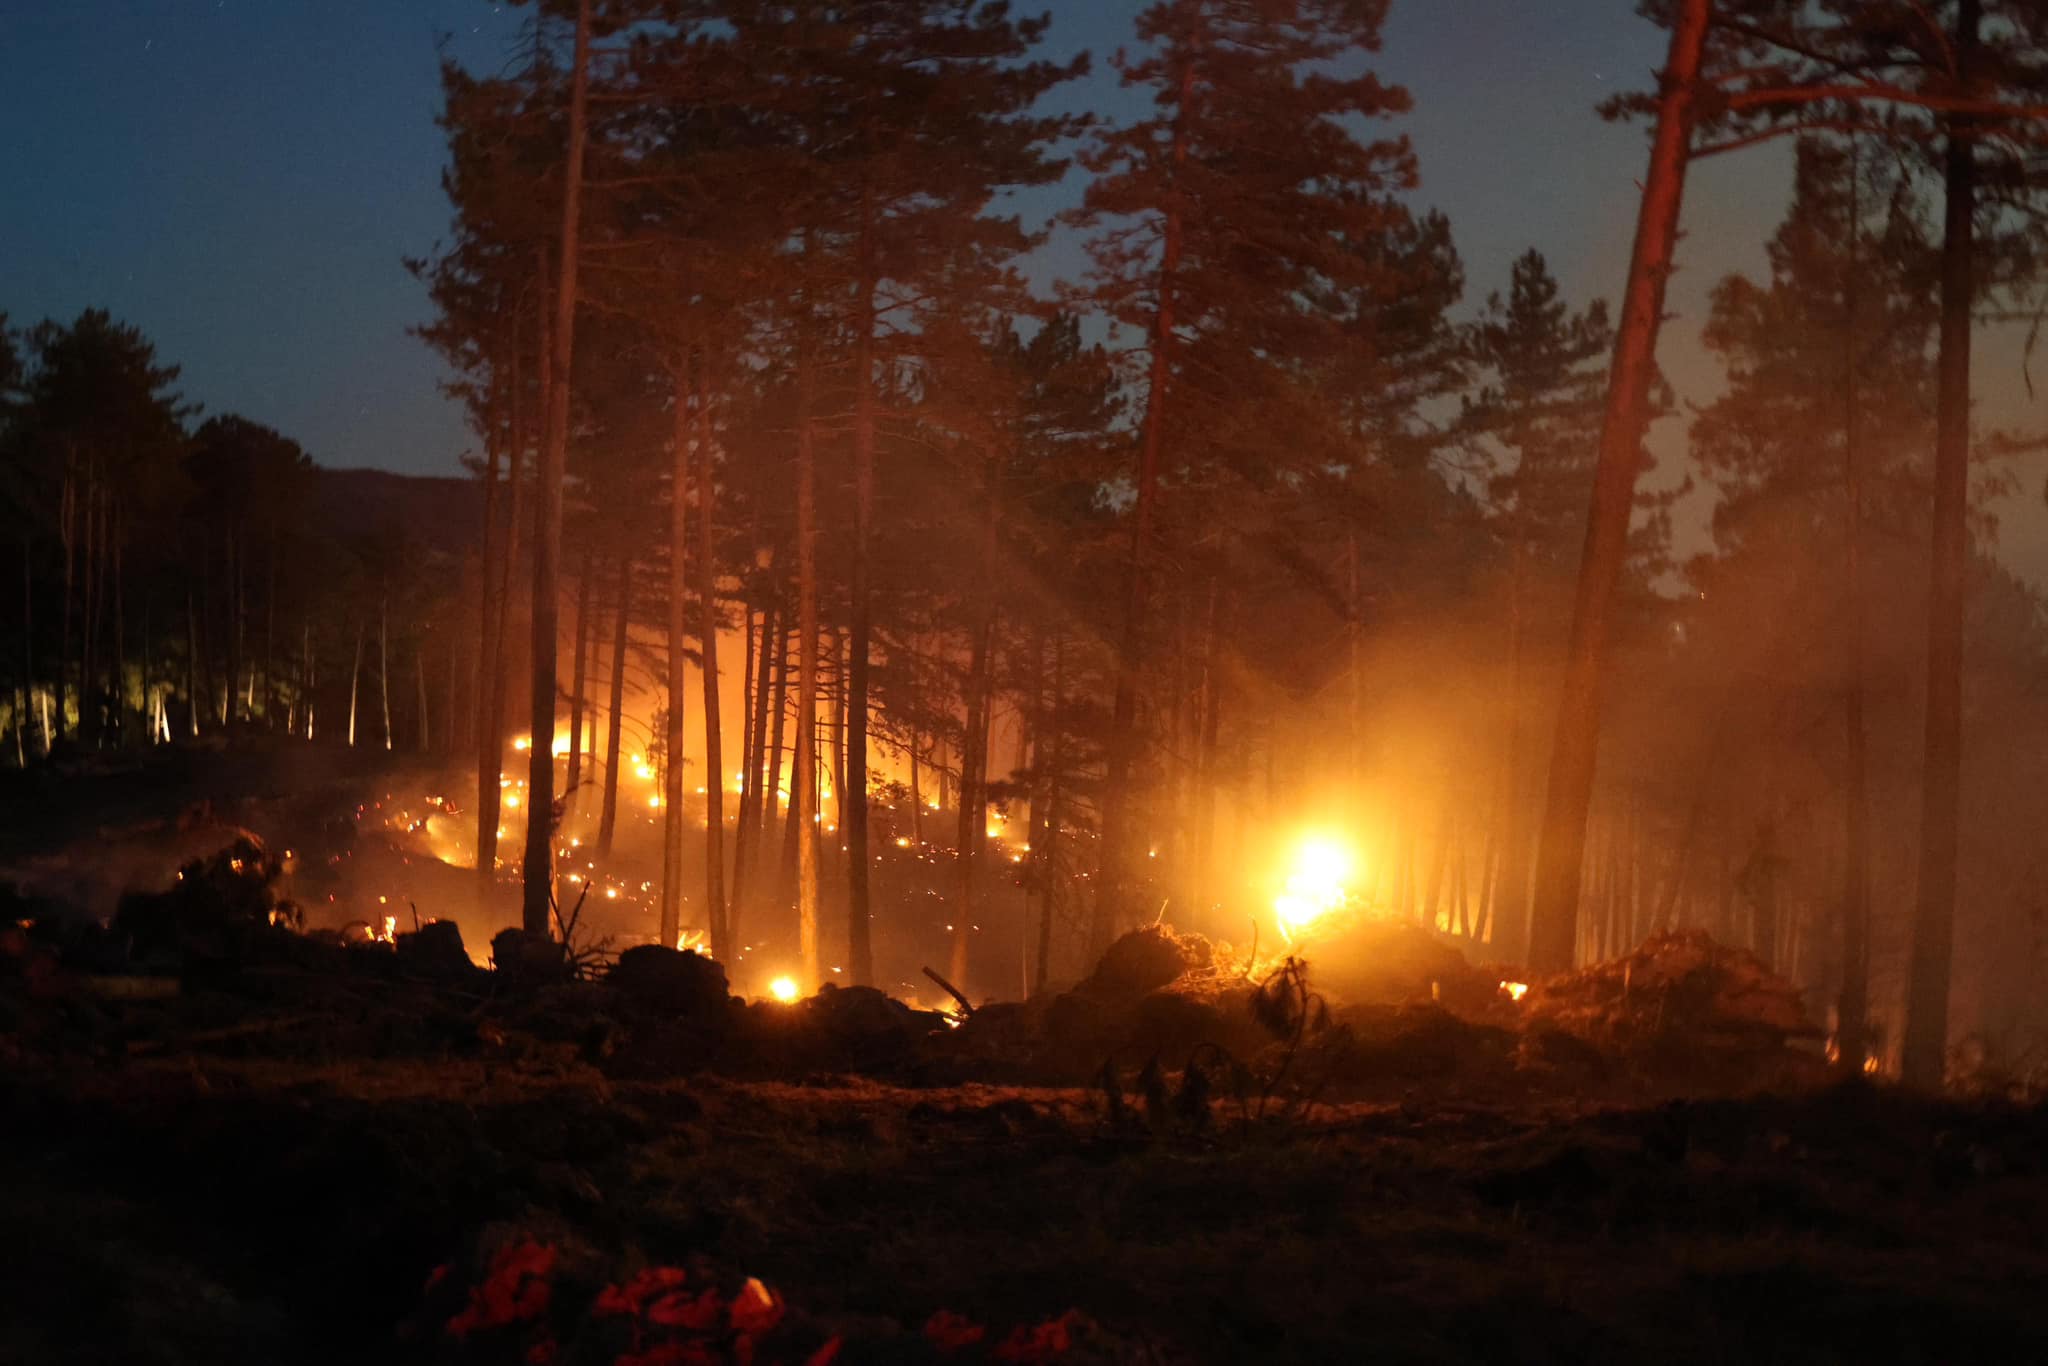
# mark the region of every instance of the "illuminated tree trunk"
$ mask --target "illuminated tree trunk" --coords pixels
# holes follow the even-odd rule
[[[799,674],[796,742],[791,785],[796,854],[798,933],[803,985],[813,991],[820,983],[820,952],[818,910],[818,839],[814,766],[818,688],[817,551],[815,451],[811,407],[812,364],[808,337],[799,338],[796,489],[797,509]]]
[[[583,767],[591,592],[595,555],[595,536],[585,548],[578,584],[574,639],[570,706],[569,747],[564,783],[564,805],[566,810],[581,782]]]
[[[696,479],[698,522],[697,590],[704,708],[706,817],[706,916],[713,957],[730,962],[734,950],[725,893],[724,816],[724,766],[718,647],[715,468],[711,414],[704,376],[698,376]],[[679,521],[676,531],[679,551],[685,529]]]
[[[523,862],[522,922],[529,935],[548,935],[552,911],[554,762],[552,753],[557,686],[559,560],[562,519],[562,492],[568,435],[570,378],[577,293],[579,223],[584,157],[591,0],[580,0],[576,30],[554,321],[546,406],[546,432],[535,488],[531,744],[529,754],[529,818]]]
[[[1033,840],[1033,860],[1039,865],[1040,919],[1033,989],[1038,995],[1046,992],[1050,978],[1054,918],[1057,912],[1066,755],[1066,735],[1062,719],[1066,661],[1064,632],[1054,633],[1051,696],[1051,738],[1046,813],[1039,835]]]
[[[743,780],[740,807],[736,821],[734,863],[729,932],[737,943],[739,919],[747,907],[747,894],[757,881],[755,867],[760,841],[760,821],[764,803],[773,803],[772,788],[766,787],[768,706],[771,687],[771,642],[778,638],[772,603],[763,609],[754,647],[750,652],[749,721],[750,746],[742,764]]]
[[[380,594],[379,647],[379,676],[384,748],[389,752],[393,746],[389,683],[388,622],[388,599]]]
[[[1843,965],[1837,1005],[1837,1064],[1848,1075],[1860,1075],[1867,1051],[1869,881],[1865,651],[1866,607],[1862,555],[1862,483],[1860,453],[1858,362],[1858,308],[1860,288],[1855,257],[1861,236],[1860,144],[1851,143],[1849,214],[1851,263],[1846,279],[1843,337],[1843,468],[1845,503],[1844,574],[1848,629],[1843,715],[1845,733],[1843,894],[1841,938]]]
[[[1113,707],[1100,825],[1101,840],[1095,903],[1090,928],[1089,958],[1098,958],[1116,936],[1126,908],[1132,798],[1132,771],[1138,756],[1137,697],[1149,596],[1151,545],[1171,369],[1170,350],[1176,319],[1175,287],[1183,250],[1183,226],[1178,209],[1164,215],[1161,264],[1155,280],[1156,299],[1146,403],[1132,517],[1132,536],[1126,571],[1124,614],[1116,664]],[[1179,75],[1179,102],[1170,154],[1176,171],[1185,164],[1187,118],[1195,87],[1194,63],[1186,62]]]
[[[630,556],[621,555],[619,562],[617,604],[612,645],[612,669],[609,687],[609,721],[598,845],[600,856],[610,856],[616,827],[623,721],[623,693],[626,668],[630,603],[632,584]]]
[[[777,859],[767,867],[781,907],[786,910],[792,896],[787,869],[791,859],[777,856],[775,842],[780,795],[784,780],[790,664],[790,646],[787,625],[778,612],[775,631],[772,636],[773,655],[770,662],[775,673],[771,704],[772,730],[765,758],[764,782],[759,813],[760,860]]]
[[[985,840],[986,806],[985,790],[991,686],[999,485],[999,462],[993,451],[986,461],[980,575],[966,690],[966,722],[962,742],[957,854],[957,887],[949,973],[956,986],[969,981],[969,950],[976,915],[976,877]]]
[[[1910,1084],[1934,1089],[1944,1082],[1958,859],[1961,768],[1963,618],[1968,547],[1967,523],[1970,443],[1970,396],[1977,166],[1969,121],[1957,116],[1950,123],[1946,158],[1945,232],[1941,261],[1941,316],[1928,639],[1928,677],[1919,873],[1904,1024],[1903,1077]],[[1955,48],[1960,80],[1966,87],[1974,71],[1981,18],[1981,0],[1960,0]]]
[[[686,646],[685,634],[687,574],[690,413],[690,390],[687,360],[678,360],[673,374],[671,478],[667,636],[666,772],[662,854],[662,881],[659,903],[661,944],[674,947],[681,933],[683,801]]]
[[[1586,824],[1597,758],[1601,699],[1611,613],[1625,558],[1643,437],[1647,426],[1656,342],[1676,244],[1702,54],[1712,9],[1711,0],[1683,0],[1663,77],[1659,113],[1611,373],[1586,538],[1575,600],[1571,639],[1550,770],[1536,872],[1530,965],[1540,972],[1561,972],[1572,966],[1585,850]]]
[[[354,650],[350,683],[347,743],[352,748],[356,745],[359,686],[364,631],[362,622],[359,618]]]
[[[431,751],[430,709],[427,676],[427,656],[425,639],[423,635],[416,645],[417,706],[418,710],[417,746],[420,753],[426,754]]]
[[[500,562],[504,555],[500,515],[499,467],[500,447],[509,440],[514,450],[514,475],[507,484],[516,484],[517,421],[517,330],[516,311],[506,380],[493,379],[496,405],[505,409],[503,423],[495,411],[487,421],[483,542],[479,580],[480,625],[475,713],[476,805],[475,866],[480,892],[487,893],[494,881],[500,801],[502,739],[499,707],[502,687],[505,571]]]

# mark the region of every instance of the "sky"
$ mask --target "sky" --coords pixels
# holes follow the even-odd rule
[[[519,13],[489,0],[0,0],[0,199],[0,307],[17,324],[100,306],[144,330],[182,371],[182,391],[211,412],[236,411],[295,437],[323,464],[453,474],[470,442],[457,406],[440,395],[438,362],[406,329],[429,317],[424,291],[402,266],[448,234],[436,73],[442,45],[473,68],[496,69],[509,58]],[[1570,298],[1615,297],[1625,273],[1646,143],[1641,128],[1604,124],[1594,106],[1612,91],[1644,87],[1663,56],[1663,36],[1624,0],[1394,0],[1377,69],[1412,92],[1416,108],[1398,124],[1415,141],[1423,179],[1415,201],[1447,212],[1467,271],[1467,311],[1505,284],[1511,259],[1532,245],[1546,253]],[[1684,241],[1661,358],[1685,400],[1711,398],[1718,372],[1697,341],[1708,288],[1728,271],[1758,272],[1790,180],[1784,150],[1766,149],[1700,166],[1688,191]],[[1129,35],[1139,0],[1021,0],[1019,12],[1050,11],[1054,50],[1093,52],[1096,72],[1067,97],[1100,109],[1129,108],[1106,59]],[[2006,524],[2007,557],[2038,583],[2048,583],[2048,524],[2038,471],[2026,471]],[[1984,367],[1996,408],[2017,409],[2018,368],[2011,362]],[[1676,451],[1675,423],[1652,446]],[[1689,504],[1696,535],[1708,502]]]

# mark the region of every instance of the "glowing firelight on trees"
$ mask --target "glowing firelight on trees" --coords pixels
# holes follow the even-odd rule
[[[1319,920],[1346,907],[1351,897],[1346,887],[1356,873],[1356,857],[1349,848],[1323,837],[1310,837],[1298,847],[1282,893],[1274,898],[1273,907],[1280,932],[1290,941],[1299,937]]]

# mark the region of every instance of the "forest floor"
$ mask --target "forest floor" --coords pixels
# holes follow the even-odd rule
[[[1419,1002],[1338,1011],[1336,1067],[1316,1083],[1244,1015],[1251,990],[1224,961],[1177,979],[1182,942],[1153,935],[1121,967],[1157,976],[983,1012],[959,1028],[852,991],[789,1008],[713,996],[695,1015],[622,986],[522,984],[458,961],[438,974],[410,971],[404,947],[346,951],[276,930],[261,954],[167,977],[74,968],[9,922],[0,941],[0,1363],[404,1362],[635,1366],[791,1362],[1748,1362],[2048,1360],[2048,1107],[1820,1082],[1810,1048],[1716,1075],[1541,1032],[1469,968],[1479,999],[1451,1014],[1461,959],[1418,943]],[[103,773],[33,794],[35,837],[11,831],[17,860],[65,840],[91,854],[93,823],[160,819],[190,803],[194,779]],[[352,770],[204,756],[191,760],[223,815],[252,790],[273,799],[362,781]],[[1581,985],[1558,1006],[1594,1014],[1615,1004]],[[1124,1060],[1118,1090],[1082,1084],[1108,1057]],[[1158,1085],[1127,1075],[1148,1054],[1170,1060]],[[1199,1096],[1181,1064],[1208,1060]],[[1688,998],[1658,997],[1659,1028]]]
[[[1237,1362],[1402,1361],[1914,1361],[2048,1358],[2048,1110],[1927,1100],[1865,1085],[1749,1098],[1486,1097],[1431,1083],[1390,1085],[1259,1122],[1221,1105],[1199,1131],[1112,1124],[1099,1091],[962,1084],[914,1088],[851,1077],[620,1079],[558,1047],[487,1025],[442,1050],[373,1046],[326,1058],[270,1046],[304,1020],[280,1008],[223,1028],[224,1005],[199,993],[176,1003],[97,1008],[90,1028],[13,1049],[0,1091],[9,1160],[0,1171],[0,1361],[228,1362],[551,1359],[454,1350],[435,1323],[416,1331],[433,1271],[515,1231],[620,1281],[640,1266],[710,1263],[758,1277],[845,1342],[841,1361],[944,1360],[918,1332],[940,1310],[1000,1328],[1082,1311],[1118,1346],[1090,1360]]]

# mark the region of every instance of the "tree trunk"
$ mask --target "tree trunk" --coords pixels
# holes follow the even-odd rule
[[[1572,966],[1585,846],[1585,831],[1598,751],[1601,696],[1611,612],[1624,564],[1655,364],[1654,354],[1677,237],[1703,48],[1713,7],[1712,0],[1682,0],[1663,77],[1658,121],[1611,371],[1592,500],[1575,601],[1570,647],[1555,737],[1537,865],[1530,962],[1540,972],[1560,972]]]
[[[570,707],[570,740],[564,784],[563,799],[565,810],[573,800],[582,778],[588,648],[590,631],[590,606],[596,538],[592,537],[585,549],[578,583]]]
[[[506,379],[495,401],[506,408],[502,425],[494,412],[486,430],[485,503],[479,591],[480,625],[475,713],[476,804],[475,865],[480,894],[487,894],[494,882],[502,771],[502,738],[500,712],[504,658],[502,644],[509,565],[499,564],[505,553],[499,513],[499,458],[501,445],[510,443],[512,466],[506,483],[516,488],[520,433],[517,415],[519,402],[517,316],[515,312]]]
[[[871,542],[873,517],[876,426],[873,366],[875,266],[872,195],[864,183],[859,251],[859,298],[855,365],[854,468],[854,549],[850,580],[850,623],[846,706],[847,728],[851,732],[841,804],[848,861],[848,968],[855,985],[873,984],[867,746],[869,707],[871,642]]]
[[[763,609],[754,647],[749,651],[750,674],[747,698],[750,718],[747,728],[750,738],[743,760],[741,801],[736,823],[732,894],[729,915],[729,934],[738,942],[740,918],[747,906],[747,892],[754,882],[754,866],[760,842],[760,816],[764,803],[773,802],[772,790],[764,790],[767,755],[767,711],[771,687],[769,647],[776,634],[771,606]]]
[[[1849,229],[1851,267],[1846,276],[1843,340],[1843,468],[1845,503],[1844,571],[1848,641],[1843,706],[1845,738],[1844,795],[1844,853],[1841,936],[1842,972],[1837,1003],[1837,1065],[1850,1076],[1861,1074],[1867,1050],[1869,883],[1865,653],[1866,607],[1862,560],[1862,484],[1859,447],[1858,308],[1861,282],[1857,274],[1861,227],[1860,184],[1860,142],[1851,141]]]
[[[1113,710],[1102,799],[1096,897],[1090,925],[1090,960],[1100,956],[1117,934],[1126,910],[1132,795],[1132,772],[1138,756],[1137,699],[1149,598],[1148,581],[1171,367],[1169,352],[1175,326],[1176,280],[1183,250],[1183,223],[1177,206],[1168,209],[1162,225],[1162,255],[1156,282],[1156,310],[1151,331],[1151,357],[1126,575],[1124,613],[1116,663]],[[1195,96],[1195,68],[1189,60],[1178,74],[1179,95],[1170,155],[1177,171],[1186,161],[1186,122]]]
[[[659,899],[661,944],[676,947],[681,931],[684,745],[686,649],[686,612],[691,412],[687,356],[678,359],[673,370],[671,484],[667,621],[667,694],[665,744],[666,753],[661,885]]]
[[[347,732],[347,743],[352,748],[356,746],[360,671],[362,656],[364,627],[359,617],[354,650],[350,684],[349,718]]]
[[[388,599],[380,595],[379,654],[380,694],[382,713],[384,747],[389,753],[393,748],[393,743],[389,683],[388,624]]]
[[[557,282],[546,410],[546,434],[535,487],[532,683],[528,794],[529,819],[523,861],[522,923],[529,935],[549,934],[553,899],[553,747],[557,685],[559,560],[562,522],[562,495],[569,422],[569,391],[576,306],[581,194],[584,161],[588,63],[592,0],[580,0],[577,18]]]
[[[609,721],[597,851],[602,858],[611,854],[616,825],[622,739],[624,678],[626,669],[630,601],[632,584],[630,556],[622,555],[619,561],[619,576],[612,648],[612,664],[608,695]]]
[[[418,750],[423,756],[431,751],[430,710],[427,670],[426,643],[423,635],[416,645],[416,670],[418,721],[416,734]]]
[[[781,909],[786,909],[791,899],[785,868],[788,861],[778,854],[775,842],[783,781],[783,760],[787,720],[790,664],[790,647],[786,624],[778,614],[772,640],[773,655],[770,661],[775,674],[771,705],[772,724],[769,745],[765,754],[764,781],[758,813],[760,857],[757,861],[772,859],[761,879],[776,890]]]
[[[697,416],[696,487],[699,537],[696,569],[705,738],[706,846],[706,919],[713,957],[729,962],[734,952],[725,895],[724,814],[724,765],[718,648],[719,615],[717,601],[716,491],[713,431],[706,376],[700,371],[697,382]]]
[[[1051,971],[1052,931],[1057,904],[1058,859],[1061,825],[1065,752],[1062,702],[1065,685],[1065,634],[1054,633],[1051,694],[1048,716],[1052,744],[1048,758],[1047,799],[1045,817],[1032,843],[1033,862],[1037,865],[1040,910],[1033,993],[1042,995],[1047,989]]]
[[[1964,117],[1952,117],[1949,127],[1945,187],[1945,234],[1941,260],[1941,316],[1928,635],[1928,676],[1919,873],[1904,1024],[1903,1079],[1910,1085],[1936,1089],[1944,1082],[1958,861],[1961,783],[1963,619],[1968,548],[1971,362],[1977,168],[1972,131]],[[1960,0],[1955,48],[1960,81],[1966,88],[1975,70],[1982,0]]]
[[[980,575],[966,696],[966,726],[963,734],[957,856],[957,889],[950,963],[950,977],[957,985],[969,981],[969,952],[976,914],[976,875],[985,840],[987,815],[985,791],[994,615],[1000,465],[993,450],[986,461]]]
[[[797,520],[799,654],[798,723],[791,787],[797,846],[797,881],[798,935],[803,987],[808,991],[817,989],[821,979],[818,909],[818,834],[814,768],[818,688],[817,549],[815,451],[811,409],[812,363],[807,336],[799,340],[797,438]],[[808,322],[799,324],[808,333]]]

